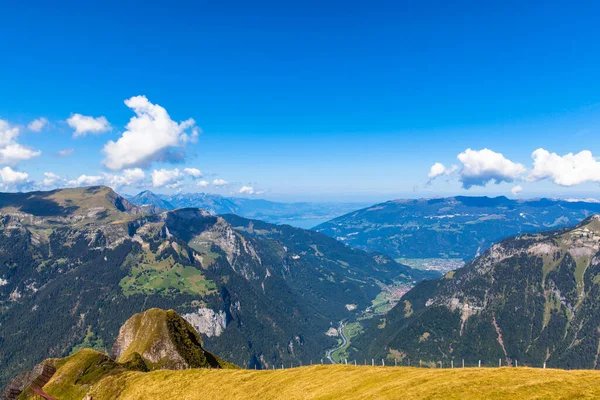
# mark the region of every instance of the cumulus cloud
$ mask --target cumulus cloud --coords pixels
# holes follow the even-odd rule
[[[41,151],[31,149],[20,144],[16,141],[20,133],[18,126],[13,126],[6,121],[0,119],[0,163],[5,164],[14,165],[21,161],[27,160],[37,156],[41,155]]]
[[[213,181],[213,185],[219,187],[223,187],[228,185],[228,182],[222,179],[216,179]]]
[[[0,119],[0,147],[3,147],[15,141],[19,134],[19,128],[16,126],[11,126],[7,121]]]
[[[515,185],[511,190],[512,194],[515,196],[516,196],[521,193],[522,189],[523,190],[522,186],[518,185]]]
[[[52,172],[44,172],[44,180],[42,181],[42,185],[45,186],[53,186],[57,184],[58,182],[62,181],[61,177],[56,174]]]
[[[48,119],[44,117],[39,118],[32,121],[28,124],[28,128],[30,131],[37,132],[41,132],[44,127],[49,123]]]
[[[239,193],[243,194],[247,194],[250,195],[255,194],[255,190],[253,187],[249,186],[243,186],[239,189]]]
[[[199,131],[195,125],[195,121],[191,119],[178,123],[171,119],[165,108],[151,102],[144,96],[136,96],[124,101],[126,105],[134,111],[136,115],[130,119],[125,131],[117,141],[108,141],[103,150],[106,156],[104,163],[109,169],[116,170],[133,167],[146,166],[157,160],[170,161],[174,150],[197,138]]]
[[[446,168],[442,163],[436,162],[430,169],[428,176],[429,179],[432,180],[440,176],[444,175],[448,176],[455,172],[458,168],[455,164],[450,167]]]
[[[152,185],[157,188],[166,186],[169,188],[175,188],[180,186],[179,181],[184,177],[184,173],[183,173],[177,168],[171,170],[164,169],[156,170],[152,171]]]
[[[203,187],[203,188],[208,186],[209,184],[209,182],[205,180],[200,180],[202,181],[197,182],[197,186],[202,187]]]
[[[473,150],[469,148],[457,156],[458,160],[463,164],[459,174],[463,188],[468,189],[474,186],[483,186],[492,181],[496,183],[507,182],[512,182],[519,179],[526,171],[526,167],[521,164],[513,162],[505,157],[501,154],[486,148],[479,150]]]
[[[105,174],[104,176],[106,181],[108,185],[115,189],[124,186],[128,186],[137,185],[143,182],[145,178],[145,174],[143,170],[139,168],[124,169],[121,174]]]
[[[10,166],[6,166],[0,170],[0,177],[5,185],[16,185],[27,182],[29,176],[26,172],[22,172],[16,171],[9,167]]]
[[[58,152],[58,155],[61,157],[66,157],[72,154],[75,150],[72,148],[68,148],[70,149],[65,149]]]
[[[37,156],[41,155],[41,151],[37,150],[33,150],[18,143],[12,143],[3,148],[0,148],[0,163],[5,164],[9,164],[13,165],[21,161],[27,160]]]
[[[93,134],[100,134],[109,131],[111,128],[110,124],[104,116],[94,118],[90,116],[85,116],[81,114],[74,114],[66,120],[68,125],[75,130],[73,137],[86,136],[88,133]]]
[[[184,173],[187,175],[192,177],[193,178],[199,178],[203,176],[202,172],[198,169],[194,168],[184,168]]]
[[[102,176],[89,176],[84,174],[84,175],[79,176],[77,179],[68,181],[68,184],[74,186],[90,186],[99,185],[103,183],[104,177]]]
[[[532,181],[536,181],[548,179],[561,186],[571,186],[587,182],[600,182],[600,163],[589,150],[584,150],[576,154],[571,153],[561,156],[555,153],[551,153],[543,148],[539,148],[532,153],[533,163],[533,169],[528,175],[527,180]]]

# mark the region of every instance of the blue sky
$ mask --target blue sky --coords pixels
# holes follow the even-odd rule
[[[145,188],[155,191],[202,191],[286,200],[383,200],[391,198],[468,194],[580,197],[596,196],[600,180],[599,149],[600,103],[598,6],[592,3],[524,2],[452,2],[278,2],[170,2],[160,5],[137,2],[4,2],[0,26],[0,116],[6,130],[18,127],[18,134],[0,144],[28,152],[22,157],[6,152],[1,164],[4,191],[84,184],[83,175],[118,184],[118,191],[133,193]],[[145,95],[148,105],[160,105],[174,124],[193,118],[195,126],[176,125],[170,145],[131,160],[128,165],[107,165],[106,143],[120,140],[135,112],[124,100]],[[110,126],[74,137],[75,129],[65,121],[76,114],[95,118],[104,117]],[[48,120],[39,133],[26,126],[39,117]],[[138,152],[122,143],[113,158]],[[434,163],[443,163],[444,170],[430,180]],[[202,177],[185,173],[185,168],[202,170]],[[149,133],[144,143],[154,143],[156,138]],[[64,158],[57,153],[70,149],[74,151]],[[531,153],[544,148],[535,161]],[[202,131],[193,139],[195,127]],[[44,177],[50,172],[61,178]],[[214,185],[221,178],[227,185]],[[160,171],[153,182],[153,170]]]

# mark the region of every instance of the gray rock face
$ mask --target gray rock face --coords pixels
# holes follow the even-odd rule
[[[223,333],[227,325],[226,314],[224,311],[216,312],[211,309],[205,308],[199,308],[197,312],[186,314],[182,316],[200,333],[209,337],[218,337]]]

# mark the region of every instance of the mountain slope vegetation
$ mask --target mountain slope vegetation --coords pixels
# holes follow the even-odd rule
[[[336,342],[324,333],[333,325],[369,306],[384,284],[396,281],[411,283],[424,278],[425,274],[402,265],[385,256],[369,254],[349,248],[324,235],[295,228],[266,224],[230,216],[225,219],[197,209],[181,209],[155,214],[147,214],[105,186],[43,192],[0,195],[0,342],[1,384],[18,371],[29,369],[44,358],[61,357],[86,346],[105,352],[117,336],[120,327],[132,314],[154,307],[176,310],[201,334],[208,349],[241,366],[253,368],[270,368],[281,363],[306,364],[320,356]],[[261,234],[248,228],[259,225]]]
[[[354,340],[354,357],[422,360],[432,363],[465,360],[468,365],[477,365],[478,361],[497,363],[542,366],[562,368],[586,368],[595,369],[600,367],[600,251],[600,216],[594,215],[572,228],[537,234],[527,234],[507,239],[495,245],[465,266],[436,280],[422,282],[408,292],[388,314],[370,325],[362,336]]]

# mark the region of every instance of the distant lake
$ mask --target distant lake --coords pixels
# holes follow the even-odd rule
[[[282,223],[297,227],[305,229],[310,229],[322,223],[329,221],[332,218],[316,218],[314,219],[307,218],[303,219],[293,219],[287,220]]]

